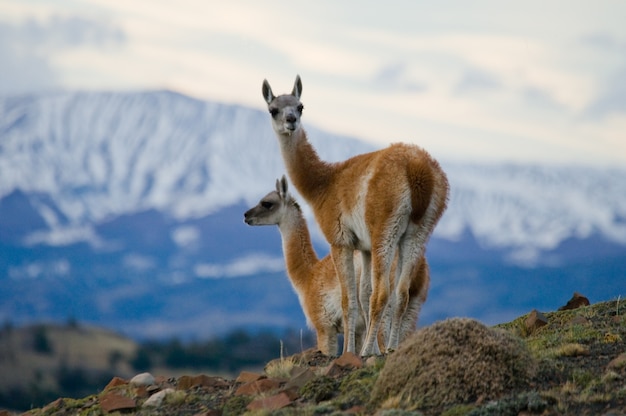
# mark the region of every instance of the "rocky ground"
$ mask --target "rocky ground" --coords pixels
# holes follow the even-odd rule
[[[205,374],[173,377],[143,373],[129,380],[115,378],[98,394],[79,399],[60,398],[44,407],[23,413],[29,416],[58,415],[192,415],[197,416],[254,414],[291,415],[346,414],[411,415],[626,415],[626,302],[617,300],[589,305],[583,296],[577,295],[559,311],[547,313],[534,311],[511,322],[490,328],[469,319],[452,319],[421,329],[395,352],[387,356],[362,359],[349,353],[333,359],[311,351],[270,361],[260,373],[243,372],[233,380]],[[0,411],[0,416],[14,416],[10,411]],[[418,378],[426,373],[431,374],[426,381]]]

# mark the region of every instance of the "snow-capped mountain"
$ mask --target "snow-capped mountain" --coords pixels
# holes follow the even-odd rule
[[[286,325],[301,321],[283,317],[299,307],[284,275],[279,236],[275,228],[252,229],[241,222],[243,212],[271,189],[285,170],[266,112],[237,106],[201,101],[167,91],[134,93],[60,93],[0,98],[0,288],[9,296],[0,301],[0,319],[19,321],[38,318],[63,319],[63,313],[97,321],[126,320],[117,327],[146,336],[197,330],[200,321],[213,323],[202,334],[236,325],[257,324],[263,320]],[[462,287],[478,275],[483,283],[501,267],[523,273],[541,273],[585,261],[612,265],[606,275],[616,296],[626,292],[625,275],[609,279],[611,274],[624,272],[626,248],[626,169],[567,166],[456,163],[441,160],[451,184],[451,199],[428,250],[434,277],[440,270],[450,282],[461,276]],[[341,160],[376,147],[359,140],[333,135],[306,124],[306,112],[303,120],[314,145],[324,160]],[[171,302],[191,302],[216,301],[194,320],[188,312],[164,319]],[[231,313],[250,310],[250,305],[236,301],[248,296],[253,304],[264,288],[263,312]],[[433,278],[432,296],[451,293],[444,280]],[[312,232],[321,254],[326,245],[318,232]],[[150,303],[156,292],[162,294],[160,308]],[[226,278],[246,276],[246,286]],[[117,313],[119,307],[134,311],[130,316]],[[474,272],[481,265],[489,264],[489,272]],[[577,291],[588,280],[579,277]],[[228,322],[221,318],[229,310]]]

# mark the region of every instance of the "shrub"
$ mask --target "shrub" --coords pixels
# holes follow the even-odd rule
[[[489,328],[475,320],[464,318],[456,318],[437,323],[418,331],[401,345],[399,349],[388,357],[373,390],[372,403],[375,407],[391,399],[401,407],[407,409],[430,408],[438,408],[453,404],[470,403],[478,399],[491,400],[527,386],[534,372],[536,364],[529,351],[520,339],[505,331]]]

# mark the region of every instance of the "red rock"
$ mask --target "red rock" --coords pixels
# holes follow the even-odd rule
[[[360,368],[364,365],[362,359],[355,354],[354,353],[346,352],[336,359],[328,366],[324,372],[324,374],[330,377],[334,377],[344,373],[346,369],[351,369]]]
[[[293,401],[297,400],[300,396],[300,388],[296,386],[292,386],[288,387],[284,387],[281,391],[281,392],[286,394],[289,398],[292,402]]]
[[[247,383],[259,380],[264,378],[268,378],[265,375],[257,373],[246,371],[242,371],[239,375],[235,381],[241,383]]]
[[[280,409],[292,403],[292,401],[285,392],[280,393],[269,397],[264,398],[260,398],[252,401],[246,408],[251,411],[258,410],[268,410],[268,411]]]
[[[358,369],[363,366],[363,362],[361,358],[355,354],[350,352],[346,352],[333,361],[339,366],[344,367]]]
[[[59,409],[64,406],[64,402],[63,398],[59,398],[45,406],[42,410],[45,414],[48,414],[51,410],[58,409]]]
[[[548,324],[547,318],[540,312],[535,309],[533,309],[525,321],[525,326],[528,332],[528,333],[532,333],[538,329]]]
[[[220,377],[214,376],[209,376],[203,375],[198,378],[198,384],[204,387],[215,387],[219,388],[226,387],[230,387],[230,385],[227,381]]]
[[[576,309],[583,306],[587,306],[590,305],[589,299],[577,292],[574,292],[573,297],[568,301],[566,305],[563,306],[558,309],[559,311]]]
[[[178,379],[177,388],[179,390],[186,390],[193,387],[197,386],[210,387],[223,387],[228,386],[228,383],[220,377],[214,377],[203,375],[190,376],[184,375],[186,376],[182,376]]]
[[[127,410],[136,408],[136,404],[135,400],[129,397],[123,396],[114,392],[106,394],[100,398],[100,405],[103,411],[107,413],[119,410]]]
[[[146,386],[136,386],[134,390],[137,397],[142,398],[149,396],[148,391]]]
[[[180,377],[179,378],[177,384],[177,389],[180,390],[186,390],[192,387],[193,383],[192,378],[191,376],[184,375]]]
[[[307,382],[316,377],[314,372],[308,368],[299,368],[299,370],[293,373],[292,378],[285,384],[285,389],[289,389],[293,387],[302,388]]]
[[[235,395],[255,395],[266,392],[276,389],[280,387],[280,382],[272,379],[261,379],[253,382],[246,383],[241,386],[236,390]]]
[[[110,388],[128,384],[128,381],[119,377],[115,377],[105,386],[104,390],[110,389]]]

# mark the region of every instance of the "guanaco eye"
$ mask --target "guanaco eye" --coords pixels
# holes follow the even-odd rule
[[[262,207],[266,209],[270,209],[272,208],[274,204],[271,202],[266,201],[262,201],[261,204]]]
[[[297,107],[297,111],[301,114],[302,114],[304,108],[303,104],[299,104]]]
[[[274,117],[279,114],[279,110],[275,108],[271,108],[270,110],[269,108],[269,112],[273,118]]]

